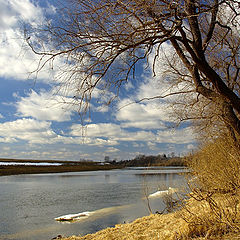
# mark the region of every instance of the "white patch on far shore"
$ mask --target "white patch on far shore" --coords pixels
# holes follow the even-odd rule
[[[11,165],[12,167],[12,165],[21,166],[59,166],[63,164],[59,163],[48,163],[40,162],[36,163],[30,162],[0,162],[0,166],[7,166]]]

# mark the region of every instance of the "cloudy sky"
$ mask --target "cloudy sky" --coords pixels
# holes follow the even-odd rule
[[[127,159],[132,158],[139,154],[167,154],[173,152],[177,154],[183,154],[191,150],[194,145],[194,137],[192,131],[188,125],[184,125],[177,129],[170,128],[171,124],[168,114],[168,108],[164,101],[151,101],[129,104],[142,98],[163,94],[165,90],[160,88],[158,83],[149,71],[137,73],[138,85],[134,86],[130,83],[124,85],[118,104],[113,107],[104,107],[91,106],[91,113],[87,119],[88,125],[83,127],[76,107],[62,102],[71,102],[71,96],[67,96],[53,87],[52,79],[55,73],[47,71],[40,72],[37,76],[32,72],[37,68],[38,58],[26,46],[23,40],[22,27],[25,23],[38,24],[45,20],[46,15],[54,15],[55,9],[52,1],[45,2],[34,0],[0,0],[0,78],[1,84],[0,93],[0,157],[14,158],[74,160],[84,159],[103,160],[106,155],[113,159]],[[99,94],[95,93],[94,98]]]

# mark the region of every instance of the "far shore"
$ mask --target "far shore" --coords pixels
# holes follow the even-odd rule
[[[16,162],[20,164],[27,163],[45,163],[49,166],[17,165],[0,165],[0,176],[12,175],[25,174],[32,174],[55,173],[72,172],[89,171],[108,170],[117,169],[121,169],[127,167],[149,167],[154,166],[165,167],[176,166],[182,167],[184,166],[182,158],[172,158],[163,161],[157,164],[149,164],[148,161],[143,161],[141,165],[137,164],[135,160],[131,160],[116,162],[115,161],[109,162],[104,162],[82,161],[74,161],[52,160],[43,160],[21,159],[6,159],[0,158],[0,162],[6,162],[4,163],[12,162]],[[62,164],[60,165],[53,165],[55,164]]]
[[[33,174],[54,173],[73,172],[88,171],[108,170],[115,169],[119,169],[123,167],[119,165],[105,164],[101,165],[101,164],[94,162],[87,162],[65,161],[55,161],[47,160],[49,161],[35,160],[27,160],[5,159],[0,159],[0,162],[15,162],[22,163],[26,162],[37,163],[43,162],[48,163],[60,163],[63,165],[55,166],[38,166],[16,165],[4,165],[0,166],[0,176],[12,175],[25,174]]]

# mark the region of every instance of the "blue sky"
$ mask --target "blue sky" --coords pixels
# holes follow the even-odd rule
[[[37,75],[29,74],[37,68],[38,58],[26,47],[21,34],[21,23],[29,23],[37,25],[45,20],[47,14],[52,17],[55,12],[53,2],[49,2],[24,0],[0,0],[0,79],[1,83],[0,94],[0,157],[13,158],[42,159],[77,160],[82,159],[103,160],[106,155],[113,159],[130,159],[140,154],[167,154],[173,152],[177,154],[183,154],[189,152],[194,146],[194,135],[189,125],[184,125],[177,129],[168,128],[172,123],[169,117],[169,106],[162,100],[142,102],[128,105],[130,103],[143,98],[166,93],[165,84],[159,85],[161,73],[161,63],[159,63],[158,78],[152,77],[151,68],[146,72],[142,66],[138,66],[135,83],[127,83],[122,88],[118,102],[112,107],[96,105],[99,94],[98,89],[94,91],[90,117],[86,116],[87,127],[83,126],[76,107],[62,102],[71,102],[74,93],[59,91],[55,88],[53,79],[57,73],[44,70]],[[61,58],[54,63],[61,67]]]

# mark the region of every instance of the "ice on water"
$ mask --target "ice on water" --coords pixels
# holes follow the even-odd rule
[[[160,197],[164,196],[165,195],[171,194],[177,192],[177,189],[176,188],[172,188],[170,187],[166,190],[158,191],[153,193],[148,196],[149,198]]]
[[[93,212],[83,212],[81,213],[73,214],[69,214],[65,215],[55,218],[56,221],[70,221],[79,220],[79,219],[88,217]]]

